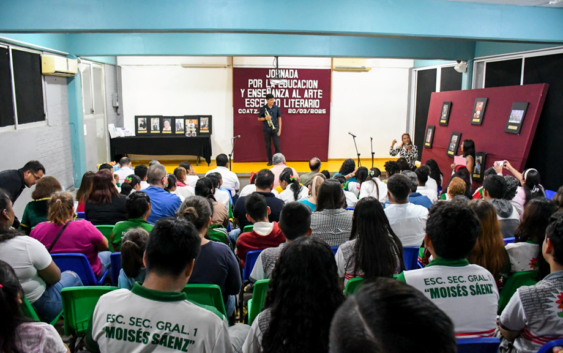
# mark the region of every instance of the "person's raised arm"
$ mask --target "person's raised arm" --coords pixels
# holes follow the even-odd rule
[[[52,261],[47,267],[42,270],[37,270],[37,274],[44,280],[47,285],[53,285],[59,282],[61,278],[61,274],[60,270],[56,264]]]
[[[505,160],[504,163],[504,167],[512,173],[521,183],[522,184],[524,184],[524,181],[522,173],[521,173],[514,168],[513,167],[510,163],[509,161]]]
[[[392,144],[390,148],[390,154],[391,156],[395,156],[399,153],[399,149],[395,149],[395,147],[394,147],[397,142],[397,141],[395,138],[392,142]]]

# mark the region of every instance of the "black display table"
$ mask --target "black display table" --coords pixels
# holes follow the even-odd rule
[[[113,159],[117,155],[135,154],[152,155],[193,155],[198,157],[198,163],[200,157],[203,157],[209,165],[211,160],[212,150],[210,136],[198,137],[172,136],[135,136],[133,137],[119,137],[110,139],[111,155]]]

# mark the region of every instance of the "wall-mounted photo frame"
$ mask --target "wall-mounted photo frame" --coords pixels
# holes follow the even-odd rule
[[[448,144],[447,154],[448,156],[453,157],[457,154],[458,147],[461,139],[461,133],[457,132],[452,132],[449,145]]]
[[[190,137],[195,137],[199,136],[199,119],[196,117],[184,117],[185,121],[184,126],[185,124],[185,136]]]
[[[439,125],[443,126],[447,126],[449,122],[450,115],[452,106],[452,102],[444,102],[442,106],[441,114],[440,118]]]
[[[149,122],[150,122],[149,129],[151,130],[149,130],[151,134],[160,134],[161,132],[161,117],[159,117],[151,116]]]
[[[475,155],[475,161],[472,173],[473,181],[483,181],[484,177],[484,172],[485,170],[487,153],[483,152],[477,152]]]
[[[174,127],[174,134],[178,134],[181,135],[185,134],[185,124],[184,117],[177,117],[173,119]]]
[[[200,134],[205,135],[210,135],[212,132],[212,116],[200,116],[199,119],[199,130]]]
[[[424,147],[429,148],[431,149],[432,147],[435,130],[435,126],[431,125],[433,126],[428,126],[426,132],[424,144]]]
[[[512,106],[508,121],[504,132],[515,134],[519,134],[526,114],[529,103],[527,102],[515,102]]]
[[[488,101],[488,98],[476,98],[473,112],[471,122],[472,125],[480,125],[482,124],[485,113],[486,106]]]
[[[149,130],[149,117],[145,116],[135,116],[135,133],[136,135],[140,135],[147,134]]]
[[[165,134],[172,134],[173,130],[173,118],[171,117],[162,117],[161,121],[162,125],[162,133]]]

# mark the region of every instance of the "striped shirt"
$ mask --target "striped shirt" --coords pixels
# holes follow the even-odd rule
[[[351,232],[352,224],[353,211],[348,211],[344,209],[324,209],[326,210],[313,212],[311,216],[311,220],[312,236],[325,240],[330,246],[339,246],[348,240]]]

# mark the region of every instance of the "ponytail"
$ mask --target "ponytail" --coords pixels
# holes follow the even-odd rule
[[[134,228],[127,231],[123,237],[122,242],[121,249],[122,267],[127,277],[133,278],[137,277],[144,266],[143,261],[143,255],[145,251],[149,235],[148,232],[141,228]]]
[[[287,182],[290,189],[293,192],[294,200],[297,201],[299,200],[299,195],[301,190],[301,186],[297,180],[296,176],[293,175],[293,170],[290,168],[285,168],[281,173],[278,180]]]
[[[360,167],[356,172],[356,179],[360,182],[360,186],[366,181],[371,181],[375,186],[377,195],[377,199],[379,199],[379,188],[377,182],[373,179],[377,171],[373,170],[369,170],[365,167]]]
[[[200,196],[211,200],[216,201],[215,197],[214,196],[214,190],[213,183],[211,179],[207,177],[205,177],[198,180],[195,187],[195,194],[196,196]]]
[[[545,197],[544,189],[541,184],[541,180],[539,172],[535,169],[531,168],[525,171],[523,175],[524,183],[523,187],[525,192],[526,198],[525,205],[532,199],[540,197]]]
[[[200,196],[194,196],[192,197],[188,197],[181,205],[178,210],[178,217],[183,218],[187,220],[193,224],[198,231],[207,228],[209,220],[213,213],[211,201]]]
[[[58,225],[64,225],[68,220],[73,218],[74,212],[74,200],[72,196],[69,192],[55,192],[49,202],[48,221]]]

